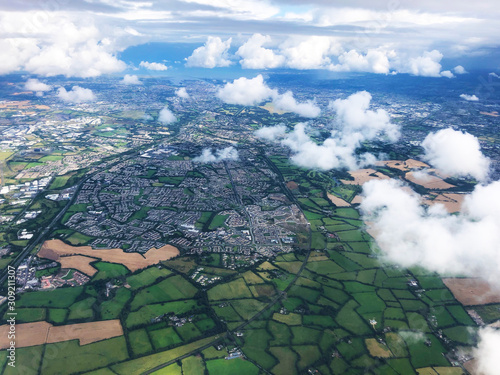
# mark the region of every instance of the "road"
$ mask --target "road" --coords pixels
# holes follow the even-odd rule
[[[223,161],[224,166],[227,174],[228,174],[233,191],[240,209],[245,215],[247,218],[251,240],[252,245],[255,245],[255,240],[253,228],[252,219],[245,207],[240,196],[237,191],[236,186],[234,182],[226,161]]]

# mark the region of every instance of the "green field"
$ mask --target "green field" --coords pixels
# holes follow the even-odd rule
[[[171,274],[172,272],[164,268],[159,268],[154,266],[138,272],[127,278],[127,282],[130,286],[134,290],[154,283],[157,279],[161,277],[165,277]]]
[[[201,347],[212,341],[215,337],[210,337],[166,351],[125,362],[111,366],[112,370],[119,375],[139,375],[150,369],[163,364],[163,363],[167,362]]]
[[[66,319],[68,312],[68,310],[64,309],[49,309],[48,312],[48,321],[58,324],[63,323]]]
[[[209,225],[208,229],[211,230],[213,230],[219,227],[225,226],[224,225],[225,220],[228,218],[228,215],[216,215],[212,220]]]
[[[72,245],[78,246],[79,245],[87,245],[93,238],[77,232],[76,232],[71,235],[64,240],[68,242]]]
[[[208,291],[208,298],[211,300],[221,300],[237,298],[252,298],[252,295],[245,282],[243,278],[239,278],[235,280],[225,284],[221,284],[214,287]]]
[[[99,272],[93,277],[93,281],[110,279],[113,278],[128,275],[129,271],[126,267],[120,264],[117,264],[99,261],[99,262],[92,264]]]
[[[20,323],[34,322],[35,321],[45,320],[46,313],[46,309],[44,308],[18,308],[15,312],[17,313],[16,320]],[[9,318],[9,316],[5,315],[4,316],[4,320]]]
[[[111,319],[115,319],[119,317],[125,305],[130,298],[132,294],[129,290],[124,288],[121,288],[116,291],[116,293],[114,297],[101,303],[100,310],[101,318],[105,320]]]
[[[145,329],[141,329],[137,330],[131,331],[128,334],[128,340],[132,349],[133,355],[142,355],[151,352],[153,348],[150,340],[148,334]]]
[[[126,320],[127,327],[131,327],[143,325],[150,323],[151,319],[152,319],[160,315],[165,314],[172,312],[176,314],[182,314],[186,312],[190,311],[198,306],[195,300],[186,300],[184,301],[178,301],[165,303],[153,304],[142,307],[136,311],[129,314]]]
[[[195,340],[193,339],[201,338],[202,334],[195,324],[189,323],[187,324],[186,324],[181,327],[177,327],[175,328],[178,334],[182,339],[185,342],[189,342]]]
[[[161,329],[150,332],[149,335],[154,348],[156,350],[165,348],[181,343],[182,339],[180,338],[172,327]]]
[[[17,307],[45,307],[62,308],[69,307],[82,292],[84,287],[73,287],[71,288],[64,288],[47,291],[40,291],[23,293],[17,302]]]
[[[156,284],[141,290],[136,294],[131,304],[131,309],[136,310],[142,306],[149,304],[161,302],[166,302],[175,300],[192,298],[196,294],[197,289],[180,276],[172,276]]]
[[[236,374],[243,375],[259,375],[259,369],[249,362],[238,358],[230,360],[220,359],[216,359],[207,361],[206,365],[208,370],[209,375],[232,375]]]
[[[69,311],[68,320],[76,320],[91,319],[94,317],[94,313],[93,306],[97,299],[90,297],[83,300],[76,302],[70,306]]]
[[[70,374],[74,372],[74,368],[80,371],[88,371],[106,366],[112,363],[124,360],[128,358],[126,343],[125,338],[122,336],[82,346],[79,345],[77,340],[52,344],[47,344],[45,350],[45,356],[42,363],[41,370],[41,374],[45,375],[60,374]]]
[[[50,190],[54,190],[59,189],[65,187],[66,184],[70,178],[73,174],[74,173],[72,173],[62,176],[56,176],[55,178],[52,182],[49,188]]]
[[[184,374],[200,375],[204,375],[205,364],[204,363],[202,358],[198,356],[192,356],[182,360],[182,370]]]

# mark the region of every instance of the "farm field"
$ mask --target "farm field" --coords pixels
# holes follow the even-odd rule
[[[17,325],[17,337],[16,344],[19,348],[49,343],[54,343],[78,339],[80,345],[84,345],[114,337],[123,336],[123,331],[119,320],[110,320],[103,322],[95,322],[55,326],[46,322],[27,323]],[[9,342],[5,324],[0,327],[0,333],[5,333],[0,339],[0,349],[4,349],[9,347]]]
[[[137,253],[126,253],[121,249],[93,249],[89,246],[74,246],[68,245],[60,240],[48,240],[42,246],[38,254],[39,257],[58,261],[66,256],[80,255],[92,258],[94,262],[97,259],[107,262],[121,264],[128,268],[132,272],[169,259],[179,255],[179,250],[172,246],[167,245],[157,249],[151,249],[147,252],[143,256]]]

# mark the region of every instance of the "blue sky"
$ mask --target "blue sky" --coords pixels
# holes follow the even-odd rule
[[[0,4],[0,46],[3,52],[3,62],[0,66],[0,74],[23,72],[43,76],[94,77],[106,74],[172,74],[177,71],[195,72],[214,69],[227,71],[285,69],[303,70],[316,69],[337,72],[365,72],[381,74],[407,74],[440,78],[449,78],[478,68],[496,71],[500,68],[498,42],[500,9],[493,0],[472,3],[468,1],[424,1],[392,0],[375,2],[366,0],[342,1],[315,0],[306,2],[295,0],[168,0],[161,1],[103,0],[64,0],[38,1],[18,0]]]

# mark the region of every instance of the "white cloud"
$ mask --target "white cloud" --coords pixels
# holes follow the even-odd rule
[[[354,94],[345,99],[338,99],[330,103],[329,107],[333,109],[337,115],[337,122],[341,124],[343,134],[349,136],[359,133],[364,140],[373,139],[381,135],[385,135],[391,142],[395,142],[400,137],[399,127],[395,124],[391,123],[389,115],[384,109],[369,110],[372,97],[371,94],[365,91],[361,91]]]
[[[25,89],[30,91],[39,92],[43,92],[50,91],[53,87],[44,83],[35,78],[32,78],[27,80],[24,86]]]
[[[302,167],[326,170],[337,168],[346,167],[352,169],[357,168],[357,162],[356,158],[353,154],[356,145],[346,144],[341,139],[335,138],[328,138],[321,144],[315,143],[306,133],[306,123],[300,123],[295,126],[293,131],[287,135],[281,143],[291,149],[295,154],[290,158],[293,163]]]
[[[193,162],[209,163],[213,163],[220,162],[226,160],[236,160],[239,158],[238,151],[232,146],[222,149],[216,150],[214,154],[211,149],[207,148],[203,149],[202,154],[199,156],[193,159]]]
[[[0,49],[2,53],[2,63],[0,69],[0,74],[23,70],[35,74],[46,76],[62,75],[80,77],[94,77],[104,74],[117,72],[125,69],[126,65],[115,57],[116,47],[113,43],[113,38],[106,38],[103,32],[94,26],[92,19],[73,21],[65,12],[58,12],[57,17],[51,11],[27,12],[2,12],[0,16]]]
[[[475,348],[473,353],[477,361],[477,367],[478,375],[498,375],[498,349],[500,346],[500,331],[493,328],[486,327],[479,330],[479,340],[477,348]]]
[[[483,278],[500,288],[500,258],[498,250],[498,244],[500,240],[500,180],[485,186],[477,185],[473,192],[465,198],[460,212],[456,215],[450,215],[440,203],[427,208],[421,206],[421,196],[403,189],[401,182],[392,180],[372,180],[363,185],[364,198],[360,206],[365,222],[369,223],[370,228],[386,258],[404,267],[419,265],[434,272]]]
[[[277,54],[271,49],[263,48],[264,44],[271,42],[271,37],[262,35],[257,33],[253,35],[237,50],[236,54],[242,58],[240,61],[241,66],[246,69],[259,69],[276,68],[282,66],[285,60],[283,56]]]
[[[364,55],[354,50],[342,53],[338,58],[339,64],[331,66],[329,69],[333,71],[345,71],[366,72],[387,74],[390,70],[390,64],[388,55],[394,55],[394,50],[388,53],[383,51],[371,49]]]
[[[49,76],[61,75],[88,78],[121,71],[126,67],[124,63],[103,49],[102,46],[95,41],[89,40],[89,42],[69,47],[65,45],[52,45],[44,47],[34,56],[29,59],[24,65],[24,69],[32,73],[40,75]]]
[[[231,44],[232,38],[230,38],[223,42],[221,38],[209,36],[204,46],[199,47],[194,50],[191,56],[187,57],[186,66],[189,67],[201,67],[205,68],[226,67],[232,63],[228,58],[228,50]]]
[[[311,118],[318,117],[321,111],[319,107],[311,100],[301,103],[296,101],[291,90],[280,95],[276,89],[272,89],[267,86],[262,75],[259,75],[251,79],[244,77],[234,80],[233,83],[226,83],[224,87],[220,88],[217,93],[217,96],[226,103],[244,105],[248,106],[253,105],[257,105],[263,101],[271,99],[276,109],[284,111],[293,112],[301,116]]]
[[[290,38],[283,43],[280,47],[281,54],[286,58],[286,66],[295,69],[322,69],[330,67],[332,63],[330,56],[334,55],[337,56],[342,52],[342,48],[339,42],[335,39],[331,37],[321,36],[311,36],[309,37],[296,37]]]
[[[370,94],[364,91],[352,95],[343,100],[339,99],[330,103],[330,108],[336,112],[336,123],[337,129],[332,131],[330,137],[320,144],[315,143],[306,132],[308,124],[300,123],[295,126],[293,131],[285,135],[281,143],[291,149],[294,153],[291,159],[295,164],[307,168],[315,168],[323,170],[338,168],[344,168],[355,169],[361,166],[373,163],[377,159],[374,155],[366,153],[358,156],[354,153],[363,141],[370,140],[381,137],[385,137],[390,141],[396,141],[400,135],[398,126],[391,123],[388,113],[381,109],[374,111],[369,109],[371,98]]]
[[[26,63],[32,56],[36,55],[39,51],[36,40],[27,38],[7,38],[3,39],[0,39],[0,49],[2,52],[2,64],[0,64],[0,74],[6,74],[23,69],[23,68]]]
[[[318,117],[321,112],[320,108],[311,100],[301,103],[297,102],[293,96],[292,91],[288,91],[283,94],[274,96],[273,103],[277,110],[293,112],[303,117],[312,118]]]
[[[469,175],[483,182],[488,176],[490,160],[482,154],[478,139],[469,133],[464,133],[448,128],[434,133],[429,133],[422,143],[425,152],[424,159],[428,161],[435,167],[444,173],[455,176],[467,176]]]
[[[114,56],[115,49],[110,40],[103,37],[102,32],[91,23],[82,26],[70,20],[64,13],[55,17],[49,12],[43,13],[44,17],[35,17],[34,13],[27,12],[25,13],[5,13],[0,16],[0,34],[4,35],[0,42],[3,59],[0,73],[7,73],[22,70],[35,74],[46,76],[60,75],[82,77],[94,77],[104,74],[113,73],[125,69],[126,65]]]
[[[464,74],[468,74],[468,73],[464,67],[460,65],[456,66],[453,70],[455,74],[460,75]]]
[[[477,101],[480,99],[475,95],[461,94],[460,97],[461,98],[467,101]]]
[[[263,127],[254,132],[255,136],[259,138],[271,141],[275,141],[276,139],[284,136],[286,132],[286,128],[287,129],[285,125],[275,125],[277,126],[267,127]]]
[[[500,76],[494,72],[492,72],[488,74],[490,75],[488,76],[494,77],[500,79]]]
[[[139,79],[137,75],[132,75],[126,74],[122,80],[120,82],[126,85],[142,85],[142,83]]]
[[[217,97],[226,103],[231,104],[236,104],[249,106],[252,105],[256,105],[271,97],[277,93],[268,87],[265,83],[262,75],[259,75],[252,79],[249,79],[242,77],[233,81],[233,83],[226,83],[224,87],[220,88],[217,93]]]
[[[92,90],[80,87],[81,86],[73,86],[71,90],[67,91],[64,87],[60,87],[57,92],[57,97],[66,102],[78,103],[85,102],[95,101],[96,97]]]
[[[145,68],[149,70],[160,71],[166,71],[168,68],[165,64],[156,62],[141,61],[139,65],[141,67]]]
[[[167,106],[166,106],[159,112],[159,116],[157,121],[165,125],[167,125],[173,123],[177,121],[177,117],[169,110]]]
[[[266,19],[275,15],[279,12],[279,8],[272,5],[267,1],[253,0],[230,0],[232,1],[224,0],[184,0],[188,3],[194,3],[204,5],[211,7],[218,8],[217,12],[204,11],[209,15],[220,17],[228,17],[232,19],[242,20],[249,19]]]
[[[447,70],[445,71],[443,71],[439,74],[443,77],[449,78],[453,78],[455,77],[453,73],[451,71]]]
[[[427,51],[421,56],[414,58],[410,58],[408,67],[409,71],[412,75],[418,76],[435,77],[439,77],[441,70],[441,66],[440,62],[443,56],[439,51],[435,50],[431,51]]]
[[[185,99],[189,99],[190,97],[190,96],[187,92],[185,87],[181,87],[175,91],[175,94],[179,97]]]

